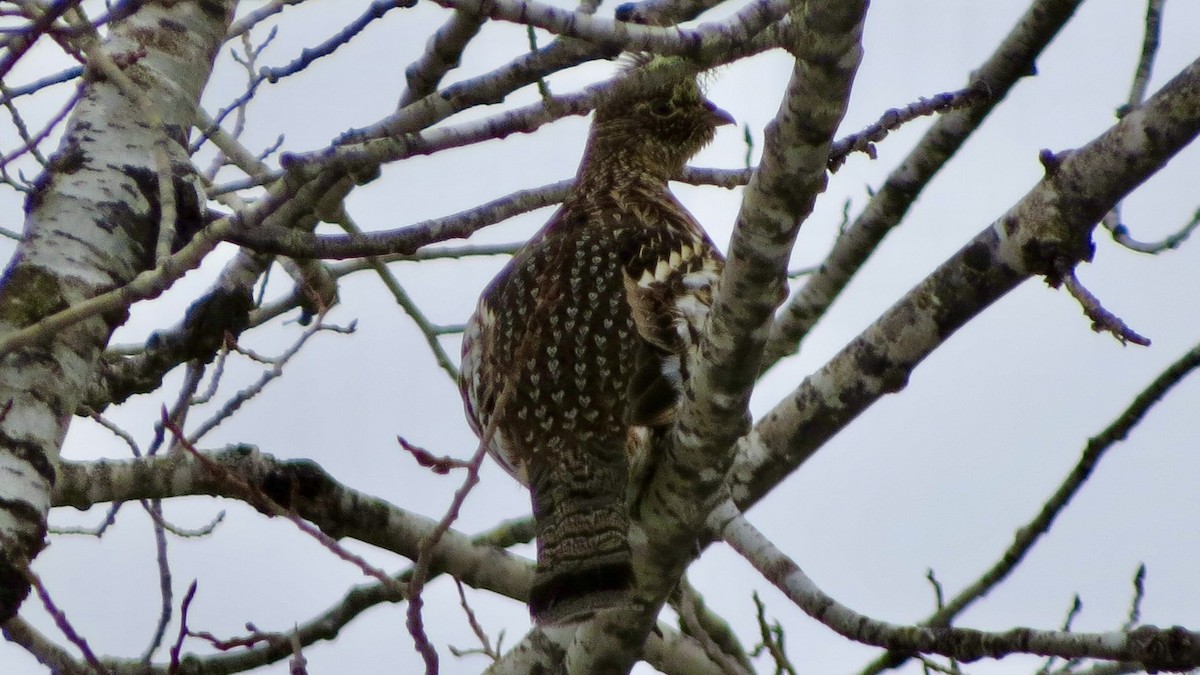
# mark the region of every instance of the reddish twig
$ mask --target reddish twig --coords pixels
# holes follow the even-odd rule
[[[170,659],[166,675],[175,675],[179,666],[183,641],[190,633],[188,626],[188,614],[191,603],[195,596],[198,586],[197,581],[193,579],[181,603],[180,626],[177,638],[170,650]]]
[[[449,508],[435,529],[421,544],[417,559],[414,564],[408,587],[408,598],[409,604],[406,615],[406,625],[413,638],[417,650],[422,656],[425,662],[427,675],[436,675],[438,671],[438,655],[429,640],[424,628],[421,612],[423,604],[420,594],[428,577],[433,549],[458,516],[465,498],[478,482],[479,468],[487,452],[487,446],[494,431],[495,421],[493,421],[467,467],[467,475],[462,484],[456,492]]]
[[[26,565],[19,565],[20,571],[35,590],[45,609],[53,618],[57,627],[61,630],[65,637],[80,650],[88,664],[98,673],[102,675],[109,675],[110,671],[101,663],[86,640],[73,627],[62,610],[56,605],[38,576]]]
[[[222,651],[227,651],[239,648],[250,648],[262,642],[277,644],[287,638],[281,634],[261,631],[251,623],[246,623],[246,629],[251,632],[248,636],[223,640],[206,631],[193,631],[189,630],[188,635],[206,641],[216,649]]]
[[[313,538],[336,556],[358,567],[364,574],[373,577],[400,594],[408,595],[404,587],[381,570],[373,566],[361,557],[347,550],[331,537],[303,519],[291,509],[285,508],[260,489],[252,486],[197,450],[186,438],[183,433],[169,418],[164,407],[163,412],[163,424],[175,437],[180,446],[194,457],[209,471],[220,480],[237,489],[246,501],[257,509],[269,515],[282,517],[290,521],[299,529]]]
[[[435,474],[446,475],[453,469],[470,468],[469,462],[446,456],[437,457],[424,448],[411,444],[401,436],[397,436],[398,441],[403,449],[412,455],[419,465],[430,470]]]
[[[450,647],[451,652],[458,656],[473,653],[482,653],[496,662],[500,661],[500,642],[503,637],[503,633],[498,637],[496,647],[492,646],[488,636],[479,622],[466,597],[463,583],[456,576],[454,579],[460,600],[460,604],[466,615],[469,624],[480,643],[481,647],[475,650],[460,650]]]

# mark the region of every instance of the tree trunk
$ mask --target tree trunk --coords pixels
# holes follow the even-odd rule
[[[103,45],[86,36],[77,40],[89,62],[81,96],[60,146],[26,203],[25,237],[0,283],[0,338],[107,290],[124,286],[161,256],[159,229],[166,228],[163,245],[177,247],[202,224],[203,195],[194,179],[186,144],[198,101],[232,17],[234,0],[157,1],[145,3],[139,11],[112,25]],[[42,343],[0,355],[0,533],[0,623],[14,615],[29,589],[28,565],[43,546],[59,450],[84,389],[114,329],[126,319],[127,311],[86,318]],[[160,176],[172,182],[160,191]]]

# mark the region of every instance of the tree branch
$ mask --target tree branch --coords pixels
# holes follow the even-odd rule
[[[169,8],[158,3],[143,5],[136,13],[112,24],[102,53],[129,64],[124,68],[146,99],[156,99],[160,124],[148,122],[134,100],[110,79],[95,76],[87,83],[49,171],[39,181],[28,202],[26,237],[5,274],[0,301],[0,404],[11,406],[0,436],[0,468],[6,475],[0,490],[0,622],[12,616],[29,590],[28,582],[20,573],[43,547],[55,462],[63,436],[102,350],[133,299],[125,290],[146,280],[139,272],[152,264],[163,208],[160,187],[187,196],[186,179],[172,176],[170,186],[161,186],[156,153],[166,151],[173,166],[189,167],[183,137],[231,17],[233,1],[187,4]],[[179,204],[180,224],[199,229],[202,211],[198,204]],[[75,3],[59,2],[54,8],[66,8]]]
[[[714,515],[714,527],[731,546],[811,617],[851,640],[914,654],[939,654],[968,663],[985,657],[999,658],[1016,652],[1068,658],[1094,658],[1118,661],[1138,661],[1150,672],[1190,670],[1200,664],[1200,635],[1178,627],[1166,629],[1144,626],[1127,633],[1075,633],[1016,628],[1000,633],[958,628],[895,625],[858,614],[826,594],[791,560],[746,520],[731,502],[726,502]]]
[[[1169,366],[1149,385],[1138,394],[1130,404],[1109,426],[1088,441],[1076,465],[1031,521],[1018,529],[1011,544],[992,567],[924,621],[923,625],[936,627],[949,626],[952,620],[976,600],[982,597],[1010,574],[1043,535],[1048,532],[1058,516],[1080,490],[1106,452],[1118,442],[1124,440],[1156,403],[1200,365],[1200,346],[1198,344]],[[873,674],[902,665],[907,655],[891,650],[864,669],[863,675]]]
[[[732,491],[739,508],[747,509],[879,397],[900,391],[916,366],[969,320],[1033,274],[1053,275],[1058,257],[1078,260],[1090,257],[1090,233],[1106,211],[1155,172],[1200,133],[1200,69],[1200,59],[1183,70],[1146,103],[1083,148],[1059,155],[1047,170],[1047,175],[1000,219],[988,227],[896,303],[866,330],[763,417],[752,433],[742,440],[734,469]]]
[[[820,267],[793,296],[777,316],[764,354],[762,368],[766,370],[786,356],[796,353],[802,340],[833,303],[891,229],[898,225],[922,191],[1019,80],[1033,73],[1036,59],[1071,17],[1082,0],[1035,0],[992,55],[975,71],[967,88],[987,92],[967,107],[946,113],[935,122],[905,159],[892,172],[861,213],[842,233]]]
[[[695,29],[661,28],[617,21],[561,9],[533,0],[434,0],[442,6],[543,29],[553,33],[581,39],[615,51],[646,51],[664,55],[684,55],[692,57],[716,54],[744,43],[783,16],[788,6],[784,0],[755,0],[728,20],[702,24]]]

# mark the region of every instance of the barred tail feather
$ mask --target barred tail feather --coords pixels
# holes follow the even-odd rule
[[[541,624],[559,624],[582,620],[596,611],[622,604],[627,592],[632,587],[634,575],[631,561],[627,554],[624,560],[615,560],[607,562],[593,561],[586,567],[567,572],[558,570],[546,571],[539,565],[529,602],[530,614]]]
[[[632,561],[628,540],[629,520],[626,502],[628,471],[623,445],[614,442],[608,452],[562,453],[553,478],[538,486],[540,476],[535,477],[532,492],[538,544],[538,564],[529,604],[532,616],[542,623],[561,623],[580,619],[594,611],[619,604],[634,580]]]

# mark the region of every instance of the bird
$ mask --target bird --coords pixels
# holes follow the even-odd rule
[[[548,624],[576,621],[623,602],[635,581],[629,538],[630,510],[654,470],[655,448],[669,428],[692,363],[724,260],[705,231],[669,190],[668,181],[733,118],[706,98],[694,71],[681,75],[667,57],[634,57],[609,95],[598,102],[576,179],[560,207],[485,288],[464,331],[460,384],[468,421],[494,460],[530,490],[537,543],[537,562],[528,604],[534,622]]]

